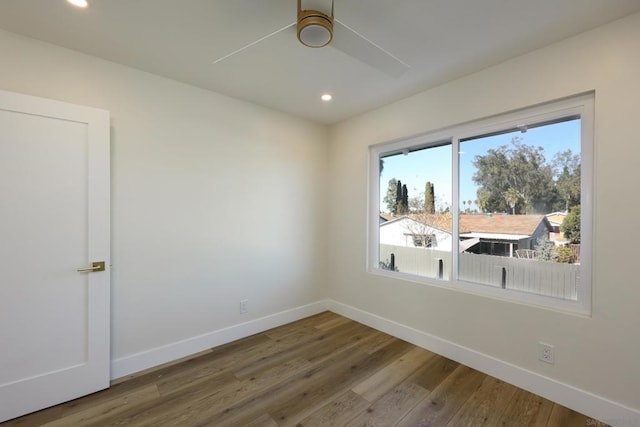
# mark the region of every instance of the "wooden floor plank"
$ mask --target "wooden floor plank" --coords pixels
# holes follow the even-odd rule
[[[347,425],[351,427],[364,426],[374,426],[385,427],[393,425],[411,411],[417,404],[428,396],[429,391],[411,382],[404,382],[380,397],[377,401],[365,410],[357,417],[351,420]]]
[[[443,381],[460,365],[456,362],[438,355],[427,361],[422,367],[409,377],[409,380],[428,390],[433,390],[439,386],[442,381]]]
[[[215,393],[198,393],[199,398],[188,400],[174,400],[166,405],[162,412],[155,413],[153,417],[148,413],[144,416],[149,420],[141,425],[153,425],[157,422],[173,425],[196,425],[214,416],[228,407],[256,395],[303,372],[308,371],[311,366],[309,362],[303,359],[295,359],[282,365],[257,373],[252,377],[239,381],[232,381],[218,387]],[[176,395],[181,396],[185,391],[178,391]],[[191,391],[193,387],[184,390]]]
[[[361,382],[354,387],[353,391],[357,393],[370,402],[375,401],[421,367],[430,359],[436,355],[433,353],[418,347],[415,347],[392,363],[378,371]]]
[[[408,350],[410,344],[398,340],[370,355],[360,353],[366,355],[357,359],[339,360],[340,368],[324,372],[325,376],[286,401],[275,405],[270,405],[269,413],[280,425],[294,425],[311,414],[318,408],[332,400],[332,396],[345,392],[355,383],[372,371],[384,366]]]
[[[113,399],[125,396],[147,386],[155,384],[165,378],[170,377],[175,375],[180,376],[186,373],[194,366],[206,366],[211,355],[210,351],[198,353],[198,356],[184,358],[178,363],[170,363],[132,375],[127,376],[127,379],[123,381],[119,380],[114,382],[110,388],[60,405],[63,412],[62,416],[67,416]]]
[[[553,403],[541,397],[525,391],[521,389],[517,389],[502,416],[500,424],[505,427],[510,426],[523,427],[527,426],[536,427],[543,427],[547,425],[553,407]]]
[[[214,414],[207,417],[204,421],[210,425],[240,425],[266,412],[280,425],[287,419],[280,419],[267,409],[280,408],[289,404],[294,407],[303,399],[311,400],[309,395],[310,391],[313,396],[322,396],[326,391],[321,387],[325,382],[331,379],[331,372],[341,372],[347,367],[363,358],[363,353],[354,347],[341,353],[339,357],[327,360],[314,366],[310,369],[286,381],[273,386],[262,392],[229,406]],[[314,406],[313,411],[319,409]]]
[[[71,426],[91,427],[120,426],[134,427],[175,425],[180,426],[277,426],[406,425],[451,425],[543,426],[604,425],[575,412],[396,338],[331,312],[322,313],[208,350],[187,358],[130,376],[115,382],[106,390],[6,422],[1,426]]]
[[[331,320],[344,317],[329,311],[325,311],[316,315],[305,318],[298,321],[287,324],[269,330],[263,333],[273,339],[278,339],[287,335],[293,332],[296,332],[304,329],[308,330],[315,329],[316,326]]]
[[[305,339],[301,339],[296,343],[292,343],[274,342],[275,350],[263,355],[258,358],[248,359],[234,368],[234,372],[238,378],[246,378],[263,369],[267,369],[282,363],[292,358],[305,356],[309,359],[313,358],[317,362],[321,360],[320,353],[324,359],[332,354],[327,352],[327,348],[331,348],[335,352],[343,351],[346,348],[340,344],[346,344],[346,340],[352,338],[354,334],[362,333],[364,331],[370,329],[353,321],[352,323],[339,326],[333,329],[333,331],[311,336]]]
[[[450,427],[470,426],[468,427],[492,426],[496,425],[516,392],[517,388],[511,385],[487,375],[481,385],[462,406],[453,418],[447,425]]]
[[[142,404],[154,401],[160,397],[156,384],[147,386],[121,397],[110,400],[64,417],[47,424],[48,427],[56,427],[75,426],[80,427],[98,424],[106,424],[106,420],[116,418],[132,408]]]
[[[242,427],[278,427],[278,424],[267,414],[263,414],[263,415],[259,417],[254,420],[248,422]]]
[[[576,412],[558,404],[554,404],[547,425],[550,427],[554,426],[571,427],[580,427],[598,425],[592,419],[582,414]]]
[[[14,427],[18,426],[23,427],[38,427],[50,422],[58,420],[62,417],[63,410],[62,405],[48,408],[2,423],[0,425],[4,427]]]
[[[307,356],[309,361],[313,363],[319,362],[329,357],[332,357],[335,353],[351,347],[356,346],[370,338],[376,331],[367,326],[357,323],[354,327],[334,336],[338,339],[327,339],[323,345],[313,351],[313,353]],[[336,331],[343,326],[334,327]]]
[[[331,330],[331,329],[344,324],[352,322],[350,319],[343,317],[340,316],[335,318],[319,324],[315,326],[318,329],[325,331]]]
[[[238,382],[230,371],[196,384],[192,387],[183,389],[176,393],[162,396],[150,402],[145,402],[120,413],[108,414],[98,421],[87,425],[97,427],[121,425],[132,426],[154,426],[172,424],[177,425],[183,419],[209,406],[210,402],[220,400],[226,391],[238,386]]]
[[[486,375],[467,367],[463,365],[459,365],[451,374],[408,414],[404,417],[398,425],[411,427],[418,426],[445,426],[469,398],[480,386]]]
[[[298,423],[297,426],[305,427],[344,426],[352,419],[370,406],[370,403],[359,395],[350,390],[348,391],[320,408],[314,412],[309,416]]]
[[[367,340],[364,340],[358,343],[358,346],[364,351],[370,354],[374,353],[381,348],[387,345],[391,342],[396,339],[396,338],[382,332],[374,330],[368,338]]]

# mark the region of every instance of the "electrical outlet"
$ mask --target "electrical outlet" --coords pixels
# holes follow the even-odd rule
[[[538,355],[539,360],[550,364],[554,364],[554,346],[550,344],[539,342]]]
[[[248,311],[248,299],[244,299],[240,301],[240,312],[241,314],[249,312]]]

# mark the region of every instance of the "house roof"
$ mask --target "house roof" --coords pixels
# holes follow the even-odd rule
[[[542,221],[551,232],[551,227],[547,219],[544,215],[520,215],[498,214],[485,215],[483,214],[462,214],[460,217],[460,231],[466,233],[485,233],[532,236]]]
[[[394,214],[380,213],[380,221],[383,222],[391,221],[400,218],[393,215]]]
[[[552,225],[556,225],[560,226],[563,222],[568,213],[565,212],[554,212],[546,215],[547,218]]]
[[[531,237],[531,235],[525,234],[524,235],[516,234],[498,233],[488,232],[483,233],[479,232],[471,232],[469,233],[461,233],[460,236],[462,238],[476,239],[497,240],[505,240],[512,241],[517,240],[526,239]]]
[[[383,226],[404,220],[412,221],[426,225],[434,229],[437,229],[447,233],[451,234],[451,220],[450,215],[426,214],[413,214],[398,216],[390,214],[383,214],[389,220],[379,225]]]
[[[553,231],[551,225],[544,215],[512,215],[506,214],[460,214],[460,234],[474,233],[479,234],[495,234],[519,236],[532,236],[542,222],[549,231]],[[451,214],[410,214],[408,217],[412,219],[451,233],[452,227],[452,218]],[[388,217],[393,221],[407,216],[397,217]]]

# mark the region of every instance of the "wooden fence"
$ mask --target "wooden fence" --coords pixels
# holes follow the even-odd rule
[[[576,300],[580,277],[580,265],[525,259],[521,259],[497,256],[463,253],[459,255],[459,280],[477,283],[502,288],[522,291],[569,300]],[[451,253],[427,248],[411,248],[388,245],[380,245],[380,261],[389,260],[394,253],[395,265],[399,272],[434,278],[450,279],[451,273]]]

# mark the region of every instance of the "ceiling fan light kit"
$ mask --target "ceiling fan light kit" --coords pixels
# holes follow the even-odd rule
[[[329,14],[315,10],[302,10],[302,0],[297,0],[297,21],[291,23],[214,60],[213,64],[217,64],[278,34],[296,27],[298,40],[305,46],[313,48],[320,48],[328,45],[367,65],[380,71],[393,78],[398,78],[409,69],[408,65],[339,20],[334,18],[334,0],[332,0]]]
[[[314,48],[319,48],[327,45],[333,40],[333,0],[331,8],[331,17],[319,11],[313,10],[302,10],[301,0],[298,0],[297,35],[298,39],[303,45]]]

